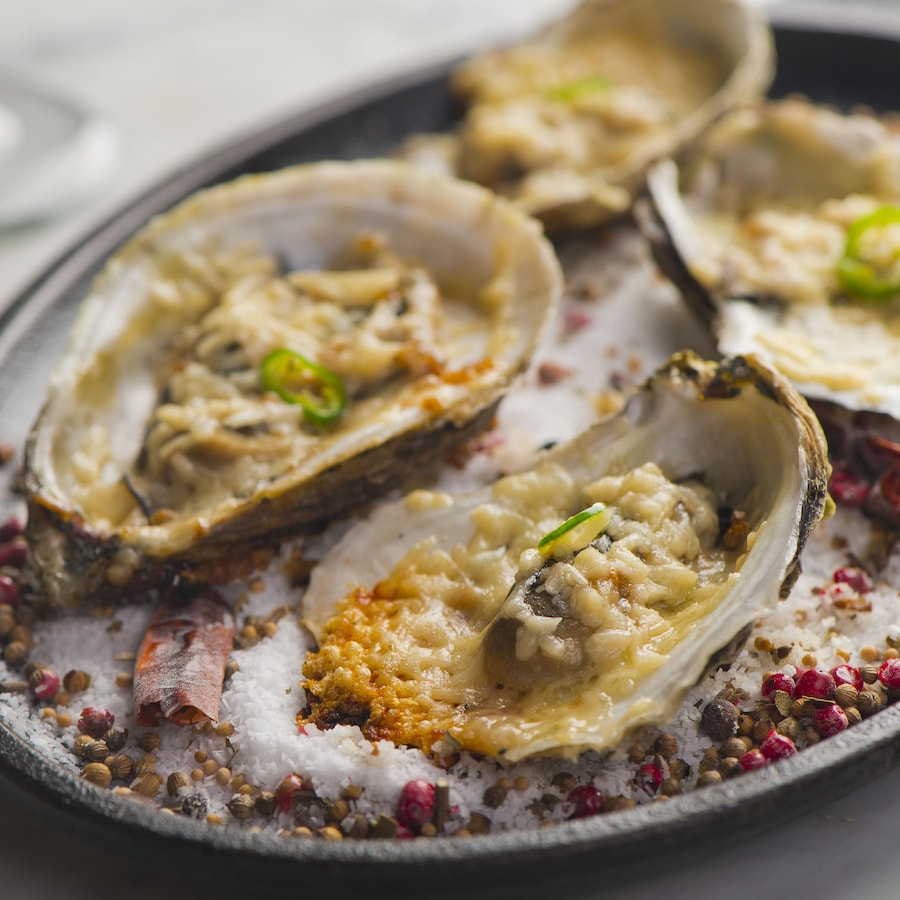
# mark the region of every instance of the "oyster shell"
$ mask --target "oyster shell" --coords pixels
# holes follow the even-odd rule
[[[481,188],[383,161],[316,164],[243,179],[202,192],[151,223],[111,258],[86,298],[27,449],[28,536],[50,603],[68,602],[181,574],[217,582],[253,567],[276,541],[359,505],[397,484],[425,460],[486,425],[506,388],[524,370],[561,287],[558,263],[538,224]],[[260,359],[285,345],[340,373],[348,400],[343,413],[333,421],[307,420],[302,406],[286,402],[261,385]]]
[[[845,248],[849,226],[881,205],[900,202],[900,144],[895,134],[873,116],[841,114],[793,99],[736,112],[720,121],[681,169],[672,161],[661,162],[651,170],[648,180],[649,205],[638,216],[661,270],[680,288],[687,302],[712,329],[723,354],[755,353],[766,357],[809,398],[900,419],[900,296],[877,303],[851,296],[839,280],[837,268]]]
[[[716,365],[684,352],[671,359],[635,393],[622,412],[543,456],[533,468],[466,495],[415,494],[382,508],[346,535],[315,569],[302,611],[320,646],[305,662],[307,704],[297,721],[324,727],[340,723],[359,725],[366,736],[433,749],[437,744],[513,760],[544,753],[568,754],[612,748],[634,728],[666,721],[718,651],[741,636],[795,580],[801,548],[824,512],[827,474],[826,448],[819,424],[801,397],[775,372],[753,358],[733,358]],[[605,533],[572,551],[540,553],[540,537],[576,511],[597,501],[606,502],[610,517]]]
[[[452,89],[466,104],[467,112],[456,137],[415,138],[401,152],[427,166],[446,164],[464,177],[491,187],[554,228],[591,226],[627,210],[651,162],[676,153],[695,140],[727,109],[762,97],[774,72],[771,38],[765,16],[758,8],[733,0],[588,0],[529,40],[477,56],[462,64],[452,76]]]

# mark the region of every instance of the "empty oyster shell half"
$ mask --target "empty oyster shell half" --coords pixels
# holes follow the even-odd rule
[[[482,188],[414,171],[397,162],[319,163],[242,179],[200,193],[151,223],[110,259],[84,304],[27,447],[28,535],[50,602],[77,601],[87,595],[186,573],[217,582],[254,566],[256,550],[347,510],[392,487],[426,459],[484,426],[507,386],[526,366],[561,287],[558,263],[538,224]]]
[[[801,548],[824,512],[827,472],[826,448],[819,424],[805,402],[785,380],[754,358],[733,358],[716,365],[684,352],[671,359],[635,393],[621,413],[545,454],[533,468],[461,497],[418,492],[382,508],[343,539],[315,569],[302,609],[320,644],[305,662],[307,705],[297,720],[324,727],[340,723],[358,724],[367,737],[429,748],[464,749],[512,760],[539,754],[611,749],[634,728],[667,720],[716,654],[737,639],[794,582]]]
[[[657,164],[647,178],[651,205],[638,215],[658,262],[696,312],[712,327],[722,354],[757,353],[767,358],[807,396],[854,410],[867,410],[900,419],[900,274],[890,272],[900,254],[900,211],[881,224],[875,211],[900,202],[900,142],[878,119],[863,115],[846,116],[799,101],[786,101],[735,112],[719,122],[680,170],[671,160]],[[848,254],[862,256],[863,274],[884,268],[885,278],[897,284],[895,296],[874,296],[875,286],[856,285],[839,271]],[[848,251],[849,234],[859,232],[859,248]]]
[[[679,152],[728,109],[761,98],[772,78],[773,62],[770,31],[763,12],[737,0],[589,0],[530,40],[477,56],[462,64],[452,77],[452,88],[468,107],[457,137],[414,138],[402,152],[429,167],[442,160],[462,176],[491,187],[554,228],[590,226],[628,210],[651,162]]]

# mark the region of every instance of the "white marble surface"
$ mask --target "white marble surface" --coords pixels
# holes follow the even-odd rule
[[[148,184],[228,138],[345,91],[521,31],[567,5],[565,0],[367,0],[222,0],[80,0],[75,4],[58,0],[3,0],[0,33],[0,64],[76,96],[110,118],[120,128],[124,150],[121,166],[104,194],[67,217],[47,225],[0,236],[0,306],[93,223]],[[705,859],[606,891],[602,877],[566,887],[567,897],[615,896],[628,900],[661,897],[804,898],[895,897],[900,879],[900,855],[896,851],[896,806],[900,793],[900,770],[795,822],[766,827]],[[42,820],[0,799],[0,898],[93,898],[103,894],[135,899],[197,897],[197,884],[188,874],[168,872],[164,860],[152,869],[55,830]],[[253,891],[213,889],[222,898],[254,896]]]

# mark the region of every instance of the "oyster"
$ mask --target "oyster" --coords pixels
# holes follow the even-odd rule
[[[680,151],[729,108],[760,98],[771,80],[773,68],[771,38],[763,12],[735,0],[588,0],[569,14],[526,42],[479,55],[462,64],[452,76],[452,89],[468,107],[457,136],[415,137],[401,152],[426,166],[445,164],[464,177],[491,187],[554,228],[590,226],[628,210],[650,163]]]
[[[755,353],[765,356],[809,398],[835,403],[850,410],[867,410],[900,419],[900,295],[876,299],[856,296],[838,272],[847,247],[849,230],[880,207],[900,202],[900,145],[895,134],[873,116],[840,114],[793,99],[736,112],[719,122],[681,170],[671,161],[660,162],[649,174],[648,186],[651,205],[638,216],[661,269],[681,290],[689,304],[712,329],[724,354]],[[896,227],[872,228],[868,237],[881,241],[871,251],[896,259],[900,245]]]
[[[321,163],[243,179],[202,192],[154,221],[111,258],[89,292],[26,449],[28,536],[49,600],[55,604],[185,574],[199,580],[222,581],[253,567],[278,540],[355,507],[395,485],[428,458],[486,425],[506,388],[526,366],[561,286],[558,264],[538,225],[482,188],[413,171],[397,162]]]
[[[325,727],[340,723],[357,724],[366,736],[429,749],[467,750],[511,760],[547,753],[567,754],[612,748],[634,728],[667,720],[717,652],[736,640],[795,580],[801,548],[822,515],[826,499],[827,451],[819,424],[801,397],[775,372],[752,358],[733,358],[716,365],[684,352],[671,359],[634,394],[622,412],[542,456],[535,467],[463,496],[415,492],[405,500],[385,506],[348,534],[315,569],[302,611],[320,646],[305,662],[307,702],[297,722]]]

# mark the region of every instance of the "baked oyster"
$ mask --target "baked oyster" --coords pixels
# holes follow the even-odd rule
[[[429,458],[485,426],[505,390],[527,364],[561,287],[558,263],[538,224],[481,188],[383,161],[315,164],[237,180],[200,193],[154,221],[111,258],[86,299],[27,446],[28,538],[49,602],[62,604],[183,575],[205,581],[221,582],[258,565],[277,541],[333,517],[394,486]]]
[[[467,110],[456,136],[415,137],[401,152],[427,166],[444,164],[461,176],[491,187],[552,227],[588,227],[628,210],[651,162],[681,151],[729,108],[761,98],[771,80],[773,68],[771,37],[764,13],[737,0],[589,0],[529,40],[473,57],[454,71],[450,85]]]
[[[896,135],[871,115],[844,115],[796,99],[738,111],[719,122],[682,168],[667,160],[652,169],[647,183],[652,206],[640,217],[659,265],[714,333],[723,354],[754,352],[765,356],[809,398],[831,401],[850,409],[883,412],[900,420],[900,368],[895,361],[900,344],[900,272],[895,271],[900,253],[900,213],[889,213],[900,200],[900,147]],[[855,277],[847,267],[854,262],[859,268]]]
[[[420,492],[381,508],[347,535],[315,568],[302,613],[320,645],[304,662],[306,705],[297,718],[301,726],[359,725],[365,736],[447,754],[463,749],[508,760],[549,753],[566,755],[611,749],[633,729],[667,720],[716,654],[745,635],[749,627],[795,581],[801,549],[826,507],[827,452],[820,426],[804,401],[785,380],[756,359],[738,357],[715,364],[683,352],[668,362],[631,397],[623,412],[543,455],[534,467],[463,496]]]

